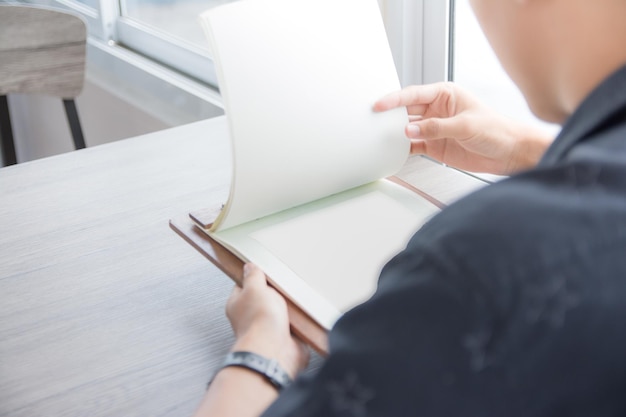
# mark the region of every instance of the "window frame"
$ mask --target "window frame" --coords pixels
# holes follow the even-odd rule
[[[381,6],[387,29],[390,45],[393,52],[399,77],[402,85],[421,84],[450,80],[450,73],[449,69],[451,48],[450,42],[451,38],[450,33],[453,8],[452,0],[381,0]]]
[[[131,18],[120,16],[115,20],[117,34],[115,42],[139,53],[147,56],[164,65],[214,87],[218,84],[214,62],[211,56],[200,48],[158,31]]]

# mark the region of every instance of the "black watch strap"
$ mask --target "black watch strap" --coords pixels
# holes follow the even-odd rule
[[[227,355],[222,367],[237,366],[249,369],[258,373],[265,377],[267,379],[279,390],[281,390],[289,385],[292,381],[288,374],[282,369],[276,360],[266,358],[256,353],[244,351],[237,351],[235,352],[231,352]]]

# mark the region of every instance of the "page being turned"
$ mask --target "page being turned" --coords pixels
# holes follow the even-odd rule
[[[221,230],[391,175],[400,169],[409,154],[409,142],[402,133],[408,118],[404,109],[375,114],[371,107],[377,99],[400,86],[376,0],[244,0],[213,9],[202,15],[201,20],[209,37],[216,64],[221,92],[230,126],[234,163],[230,197],[213,230]]]

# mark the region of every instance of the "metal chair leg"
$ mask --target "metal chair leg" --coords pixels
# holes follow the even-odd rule
[[[5,166],[17,164],[15,148],[9,111],[7,96],[2,94],[0,97],[0,140],[2,147],[3,162]]]
[[[74,100],[72,99],[63,99],[63,101],[68,121],[72,135],[75,147],[75,149],[81,149],[86,147],[86,146],[81,126]]]

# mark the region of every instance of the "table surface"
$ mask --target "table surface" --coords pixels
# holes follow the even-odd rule
[[[229,279],[167,227],[169,219],[200,208],[212,207],[226,200],[230,176],[230,153],[226,118],[220,117],[168,130],[0,169],[0,416],[190,416],[202,398],[207,382],[234,340],[223,311],[233,285]],[[411,157],[398,176],[447,203],[484,184],[479,180],[421,157]]]

